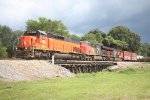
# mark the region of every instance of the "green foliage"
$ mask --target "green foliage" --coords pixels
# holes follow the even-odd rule
[[[128,44],[126,42],[118,40],[116,40],[111,36],[106,36],[108,37],[104,38],[103,43],[106,47],[107,46],[120,49],[127,49],[128,48]]]
[[[82,38],[74,34],[71,35],[69,37],[76,40],[80,40]]]
[[[146,43],[141,43],[140,48],[138,52],[140,55],[147,57],[147,56],[150,57],[150,44]]]
[[[108,35],[111,35],[115,40],[119,40],[127,43],[129,47],[127,50],[134,51],[138,51],[138,50],[140,46],[140,36],[135,33],[130,31],[130,29],[124,26],[118,26],[113,28],[112,28],[109,33]]]
[[[81,37],[81,40],[88,41],[92,43],[102,43],[103,40],[106,35],[105,34],[105,33],[96,28],[97,29],[94,29],[85,34]]]
[[[57,100],[101,100],[99,99],[106,100],[104,99],[113,100],[120,100],[125,99],[129,100],[132,99],[141,100],[146,99],[148,100],[150,97],[150,70],[146,69],[138,69],[141,70],[148,70],[146,71],[135,71],[137,70],[124,71],[124,73],[112,72],[105,72],[95,73],[89,74],[91,73],[78,74],[74,77],[68,78],[62,78],[48,79],[35,81],[21,82],[6,82],[0,81],[0,99],[3,100],[13,99],[16,100],[44,100],[48,98],[48,99]]]
[[[7,51],[6,53],[7,48],[1,45],[3,44],[0,42],[0,58],[6,58],[7,56]]]
[[[6,58],[7,56],[7,51],[6,53],[7,48],[2,46],[0,46],[0,58]]]
[[[94,34],[90,34],[86,33],[87,34],[83,34],[85,35],[81,37],[81,41],[88,41],[92,43],[98,43],[95,38],[95,35]]]
[[[12,31],[9,27],[5,26],[1,26],[0,24],[0,39],[3,46],[9,47],[12,43],[13,32]]]
[[[98,43],[102,43],[103,40],[106,35],[105,33],[96,28],[97,29],[94,29],[88,32],[88,34],[94,34],[95,36],[95,38]]]
[[[10,28],[6,26],[1,26],[0,24],[0,40],[1,44],[2,48],[1,46],[1,52],[0,50],[1,54],[0,56],[3,57],[7,55],[8,52],[8,57],[10,55],[11,57],[12,52],[11,47],[12,49],[12,43],[13,39],[12,41],[13,36],[13,32]],[[6,52],[7,50],[7,54]]]
[[[0,50],[1,55],[0,56],[4,57],[4,54],[6,57],[7,53],[10,58],[13,54],[13,48],[14,42],[18,39],[16,38],[24,32],[20,31],[14,31],[14,32],[7,26],[1,26],[0,24],[0,36],[1,48],[1,52]],[[5,52],[6,50],[6,54]]]
[[[39,17],[38,20],[31,20],[33,19],[26,21],[27,27],[26,25],[27,30],[41,30],[51,33],[53,33],[64,36],[69,37],[69,34],[67,28],[62,21],[58,20],[54,20],[48,19],[44,17]]]

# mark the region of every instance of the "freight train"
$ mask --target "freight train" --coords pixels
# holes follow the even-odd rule
[[[23,35],[19,37],[18,43],[14,51],[15,51],[15,55],[16,57],[25,58],[40,58],[51,59],[53,54],[56,57],[54,58],[63,59],[68,59],[75,60],[73,59],[84,60],[110,60],[114,61],[119,60],[132,61],[136,61],[137,59],[137,54],[132,52],[114,49],[114,48],[107,47],[100,44],[93,44],[87,41],[80,41],[73,39],[61,36],[54,34],[48,33],[40,30],[34,31],[28,30],[30,31],[26,31]]]

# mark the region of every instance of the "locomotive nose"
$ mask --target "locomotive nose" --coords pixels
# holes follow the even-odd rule
[[[22,36],[19,38],[19,42],[18,47],[23,48],[27,48],[31,45],[30,44],[29,42],[30,38],[26,36]]]

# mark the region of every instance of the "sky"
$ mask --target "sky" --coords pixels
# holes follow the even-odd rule
[[[2,25],[6,25],[13,29],[14,30],[25,30],[26,28],[26,22],[28,19],[32,19],[36,20],[40,17],[45,17],[49,19],[56,20],[62,20],[63,22],[67,27],[70,33],[72,33],[80,36],[89,31],[95,28],[97,28],[106,33],[108,33],[112,27],[114,27],[120,25],[126,26],[134,32],[141,36],[141,41],[144,42],[150,43],[150,0],[0,0],[0,24]]]

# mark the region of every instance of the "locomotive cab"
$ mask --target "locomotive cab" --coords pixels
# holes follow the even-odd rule
[[[19,37],[18,48],[26,49],[34,45],[35,39],[36,41],[37,36],[39,36],[39,34],[35,31],[26,31],[23,35]]]
[[[34,57],[34,50],[37,49],[35,50],[40,49],[45,49],[43,50],[47,49],[47,39],[48,41],[47,37],[47,33],[46,33],[43,31],[37,30],[39,31],[26,31],[23,35],[19,37],[19,39],[16,50],[14,51],[17,51],[16,55],[20,57],[20,56],[27,57],[27,58],[30,57]]]
[[[26,48],[26,49],[33,46],[36,48],[38,48],[38,45],[42,44],[44,48],[46,42],[45,42],[47,35],[48,34],[43,31],[37,30],[39,31],[27,31],[19,38],[18,47],[19,48]]]

